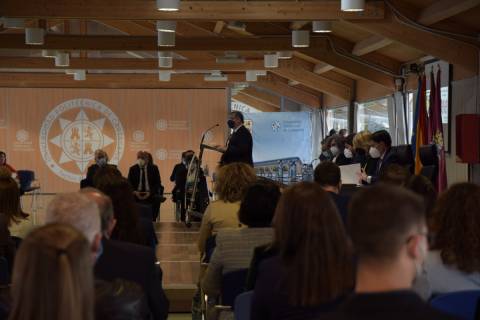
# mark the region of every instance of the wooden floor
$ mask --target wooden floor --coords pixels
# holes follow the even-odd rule
[[[170,308],[171,312],[190,312],[192,298],[196,290],[196,286],[200,266],[197,246],[199,223],[194,223],[191,228],[187,228],[183,223],[174,222],[173,207],[167,200],[162,206],[160,220],[156,225],[157,236],[159,241],[156,252],[163,272],[163,285],[170,302]]]

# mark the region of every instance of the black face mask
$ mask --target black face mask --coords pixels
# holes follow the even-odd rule
[[[228,120],[227,123],[228,127],[232,129],[235,127],[235,122],[232,120]]]

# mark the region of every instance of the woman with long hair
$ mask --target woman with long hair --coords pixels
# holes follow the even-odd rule
[[[198,244],[200,252],[204,254],[206,240],[211,236],[217,233],[219,229],[226,228],[237,228],[241,225],[238,216],[238,212],[240,208],[240,203],[248,187],[256,180],[256,176],[252,167],[244,163],[233,163],[220,167],[217,172],[217,180],[215,186],[215,190],[218,200],[211,202],[207,208],[203,217],[200,229],[200,234]]]
[[[351,248],[335,205],[328,193],[323,190],[318,184],[309,182],[302,182],[286,190],[281,197],[274,216],[274,240],[278,255],[265,260],[261,263],[254,292],[251,320],[260,319],[264,320],[273,319],[308,319],[330,310],[337,305],[348,292],[353,289],[353,279],[354,275]]]
[[[93,270],[90,244],[84,236],[71,226],[58,224],[51,224],[39,228],[31,232],[24,240],[17,254],[13,273],[12,288],[12,296],[13,304],[8,320],[94,320],[94,308]]]
[[[0,213],[5,215],[10,232],[12,236],[16,236],[22,238],[33,228],[33,224],[28,219],[29,215],[22,211],[20,199],[20,190],[16,181],[11,176],[0,176]]]
[[[427,255],[424,266],[430,294],[434,295],[453,291],[472,290],[480,290],[480,216],[479,212],[480,204],[480,186],[472,183],[460,183],[452,186],[440,196],[431,214],[429,225],[432,236],[431,250]]]

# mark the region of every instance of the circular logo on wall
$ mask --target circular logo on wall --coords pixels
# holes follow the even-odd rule
[[[108,107],[97,101],[89,99],[72,99],[64,102],[55,107],[45,118],[40,131],[40,149],[42,157],[49,168],[58,176],[65,180],[72,182],[80,182],[90,161],[94,160],[94,151],[98,149],[104,149],[108,154],[112,155],[111,162],[117,164],[123,155],[125,140],[123,127],[118,118]]]
[[[168,126],[168,124],[167,120],[163,119],[158,119],[160,120],[157,120],[155,125],[157,130],[162,131],[163,131],[167,130]]]
[[[16,138],[18,142],[23,143],[24,143],[29,140],[29,132],[23,129],[16,131]]]
[[[144,141],[144,132],[140,130],[137,130],[133,132],[133,140],[138,143]]]
[[[157,149],[155,154],[157,159],[162,161],[167,159],[168,155],[168,153],[166,149]]]

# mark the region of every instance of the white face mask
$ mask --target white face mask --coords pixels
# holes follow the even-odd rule
[[[372,146],[369,150],[369,154],[371,157],[377,159],[375,158],[380,158],[381,155],[379,150],[377,148],[373,147]]]
[[[339,150],[337,146],[333,146],[329,148],[331,149],[330,150],[332,154],[334,157],[338,155],[339,154]]]
[[[145,160],[143,159],[138,159],[137,162],[140,167],[146,166],[145,165]]]
[[[344,151],[344,156],[349,159],[353,158],[353,154],[351,150],[347,148],[345,148]]]

